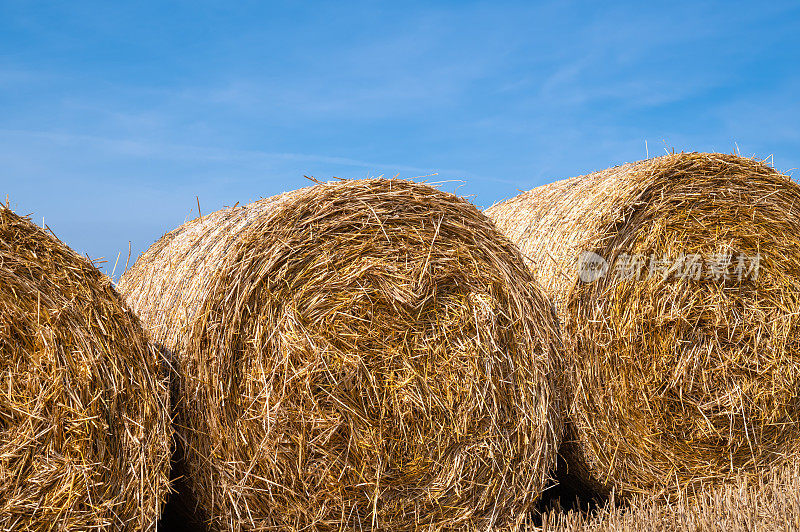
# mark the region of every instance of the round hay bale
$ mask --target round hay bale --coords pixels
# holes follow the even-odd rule
[[[554,463],[562,425],[555,378],[559,339],[553,307],[539,292],[516,249],[482,213],[462,199],[429,186],[396,179],[370,179],[321,184],[242,206],[227,208],[186,223],[154,244],[122,279],[121,288],[163,347],[173,354],[179,386],[177,431],[185,449],[185,468],[198,507],[213,530],[360,529],[405,530],[514,524],[538,497]]]
[[[519,247],[537,277],[556,303],[567,353],[566,371],[571,405],[564,453],[573,474],[596,490],[667,495],[673,490],[720,482],[739,474],[760,474],[780,462],[798,459],[800,438],[800,186],[763,163],[731,155],[682,153],[641,161],[539,187],[488,209],[487,214]]]
[[[169,486],[170,426],[166,372],[162,375],[153,350],[149,348],[140,324],[113,288],[110,280],[85,259],[28,220],[0,206],[0,530],[154,530]]]

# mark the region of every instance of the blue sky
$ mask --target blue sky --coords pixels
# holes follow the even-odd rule
[[[691,151],[721,151],[768,157],[785,173],[800,166],[800,2],[501,2],[135,2],[123,7],[114,2],[37,2],[0,0],[0,195],[10,194],[12,208],[46,223],[65,242],[94,259],[106,257],[108,274],[119,252],[124,263],[131,240],[134,258],[164,233],[196,214],[197,195],[203,212],[305,186],[306,178],[437,175],[427,181],[454,181],[444,185],[484,207],[536,185],[664,152],[665,147]]]

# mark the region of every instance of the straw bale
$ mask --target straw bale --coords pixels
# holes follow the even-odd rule
[[[167,492],[171,435],[166,377],[146,340],[140,324],[105,277],[89,261],[28,220],[0,206],[0,530],[154,530]]]
[[[567,355],[566,372],[569,418],[564,454],[573,474],[594,490],[665,495],[678,489],[720,483],[738,474],[760,475],[779,463],[798,459],[800,435],[800,187],[765,163],[732,155],[681,152],[560,181],[531,190],[488,209],[486,214],[518,245],[538,280],[556,303]],[[587,268],[586,257],[595,257],[596,269]]]
[[[559,341],[553,307],[536,287],[516,248],[475,208],[462,199],[429,186],[396,179],[371,179],[325,183],[203,216],[165,235],[139,258],[120,284],[130,303],[174,361],[179,391],[177,431],[185,448],[184,465],[197,507],[214,530],[372,530],[461,529],[514,526],[542,491],[554,461],[562,425],[556,379]]]

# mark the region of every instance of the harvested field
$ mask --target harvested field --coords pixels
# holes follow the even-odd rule
[[[784,463],[797,461],[800,447],[800,186],[762,162],[730,155],[690,153],[669,155],[545,185],[489,208],[486,212],[519,247],[538,280],[555,301],[565,343],[569,410],[568,437],[562,451],[569,465],[568,475],[598,493],[616,490],[619,497],[701,491],[743,475],[757,479]]]
[[[553,307],[539,291],[515,247],[472,204],[432,187],[401,180],[372,179],[326,183],[200,217],[163,236],[125,274],[119,286],[162,348],[171,356],[176,370],[177,424],[189,486],[204,520],[215,530],[336,530],[341,528],[394,530],[487,528],[519,524],[549,478],[562,430],[560,395],[556,383],[560,344]]]
[[[167,493],[171,434],[166,379],[153,350],[148,347],[140,324],[105,277],[90,262],[29,221],[0,206],[0,530],[108,530],[154,530]]]
[[[677,494],[665,501],[658,501],[638,495],[623,503],[612,501],[589,514],[570,510],[553,509],[545,513],[537,527],[529,525],[527,529],[548,532],[701,532],[715,531],[736,532],[767,531],[800,531],[800,470],[795,463],[757,478],[743,476],[698,493]]]

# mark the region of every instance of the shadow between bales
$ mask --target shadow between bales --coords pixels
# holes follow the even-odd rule
[[[548,514],[579,513],[587,519],[595,515],[608,505],[610,500],[609,495],[600,493],[588,485],[577,475],[571,471],[568,462],[563,456],[564,446],[570,442],[564,442],[557,458],[557,463],[553,483],[546,488],[530,516],[530,524],[538,528],[543,527],[543,516]]]
[[[209,532],[197,510],[196,502],[190,490],[184,473],[185,471],[177,446],[173,442],[172,470],[170,477],[173,492],[169,494],[157,527],[158,532]]]
[[[185,453],[182,441],[177,431],[173,431],[172,438],[172,449],[170,479],[171,490],[169,494],[157,527],[158,532],[211,532],[198,508],[197,501],[190,487],[186,473],[187,469],[184,460]],[[161,355],[169,375],[171,414],[174,423],[177,418],[178,406],[181,401],[178,384],[178,376],[171,361],[175,361],[174,354],[163,346],[157,345],[158,349]]]

